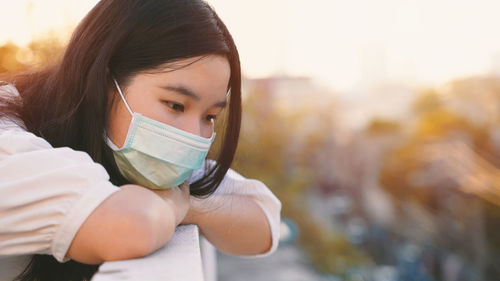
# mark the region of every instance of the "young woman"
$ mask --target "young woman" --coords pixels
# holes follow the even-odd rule
[[[57,63],[38,70],[15,76],[0,88],[0,280],[89,280],[102,262],[143,257],[164,246],[171,238],[178,224],[197,224],[204,236],[219,250],[233,255],[256,256],[269,254],[277,248],[281,203],[261,182],[243,178],[229,168],[237,146],[241,115],[241,84],[238,52],[226,27],[212,9],[201,0],[101,0],[79,25],[61,58]],[[204,160],[215,137],[220,139],[220,147],[212,147],[218,153],[214,160]],[[215,122],[220,122],[224,132],[214,135]],[[215,121],[227,109],[226,119]]]

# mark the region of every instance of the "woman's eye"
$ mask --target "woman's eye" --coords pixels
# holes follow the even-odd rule
[[[180,104],[168,101],[165,101],[165,105],[166,103],[168,107],[169,106],[172,110],[177,111],[183,112],[184,110],[184,106]]]
[[[217,116],[215,115],[207,115],[206,118],[206,120],[210,122],[214,122],[217,118]]]

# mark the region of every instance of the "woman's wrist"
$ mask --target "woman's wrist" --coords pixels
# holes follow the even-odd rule
[[[181,224],[195,224],[201,227],[202,222],[203,224],[203,220],[202,218],[204,213],[205,213],[209,210],[203,210],[202,207],[203,202],[210,199],[201,199],[191,196],[190,199],[190,206],[186,214],[186,215],[182,221]]]
[[[184,218],[181,223],[182,224],[197,224],[197,222],[196,217],[199,215],[196,209],[196,207],[192,202]],[[193,201],[193,199],[190,200]]]

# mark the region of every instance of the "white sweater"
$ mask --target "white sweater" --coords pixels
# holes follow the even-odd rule
[[[60,262],[67,261],[66,253],[78,229],[96,207],[119,188],[110,183],[106,170],[99,164],[94,162],[87,153],[66,148],[53,148],[47,141],[28,132],[21,126],[4,118],[0,120],[0,281],[13,280],[26,266],[33,254],[51,254]],[[215,194],[244,194],[255,200],[266,214],[272,233],[272,246],[269,252],[254,257],[266,256],[275,251],[278,245],[281,203],[266,186],[259,181],[244,178],[230,169]],[[172,257],[176,256],[176,249],[186,249],[181,247],[166,247],[162,250]],[[6,90],[18,95],[14,86],[1,86],[1,94]],[[201,175],[201,170],[193,172],[192,181]],[[177,241],[184,241],[179,237],[173,237]],[[199,245],[193,245],[192,249],[199,249]],[[175,236],[186,231],[176,231]],[[191,240],[185,243],[192,243],[199,240]]]

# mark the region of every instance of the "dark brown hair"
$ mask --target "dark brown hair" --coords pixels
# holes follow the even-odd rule
[[[110,149],[105,142],[105,129],[109,106],[108,94],[113,88],[113,76],[123,86],[136,74],[142,71],[157,69],[166,63],[182,59],[215,54],[226,56],[231,68],[229,105],[222,138],[215,165],[207,168],[203,177],[191,185],[191,194],[197,196],[208,196],[215,191],[231,165],[237,145],[241,120],[241,75],[238,51],[227,28],[210,6],[201,0],[102,0],[89,12],[76,29],[62,57],[58,62],[39,70],[20,74],[9,80],[19,89],[21,100],[13,100],[0,97],[1,110],[0,115],[19,118],[30,132],[45,139],[54,147],[68,147],[88,153],[94,161],[103,164],[110,176],[111,182],[118,186],[129,183],[119,172]],[[97,266],[84,265],[74,261],[59,264],[52,256],[36,255],[19,280],[88,280],[96,270]]]

